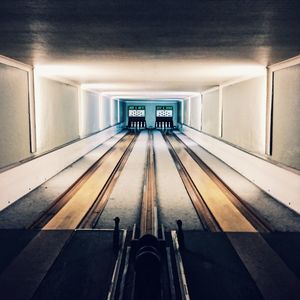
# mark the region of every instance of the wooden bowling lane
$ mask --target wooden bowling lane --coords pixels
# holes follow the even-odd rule
[[[240,212],[227,197],[213,180],[207,175],[184,149],[182,144],[177,141],[174,136],[168,136],[168,139],[180,160],[190,176],[195,185],[223,231],[230,232],[255,232],[256,230],[251,224]]]
[[[156,190],[155,159],[154,149],[153,142],[153,132],[149,130],[148,137],[147,162],[147,166],[146,170],[143,191],[143,198],[142,203],[140,225],[141,235],[146,234],[152,234],[157,236],[157,226],[158,228],[157,219],[157,206],[156,202],[157,194]]]
[[[134,134],[129,134],[124,140],[117,144],[115,148],[106,158],[99,167],[82,186],[61,209],[42,229],[74,229],[78,226],[93,204],[96,200],[101,191],[110,177],[114,169],[123,155],[125,151],[134,138]]]

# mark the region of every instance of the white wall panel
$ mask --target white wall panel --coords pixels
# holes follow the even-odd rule
[[[81,100],[80,110],[81,116],[81,136],[86,136],[96,132],[100,130],[99,123],[99,94],[88,91],[82,91]]]
[[[211,135],[215,136],[219,136],[220,112],[219,101],[219,90],[216,90],[211,92],[203,94],[202,107],[202,131]]]
[[[272,147],[272,159],[273,159],[282,163],[300,170],[300,64],[283,69],[274,72],[274,80],[273,85],[274,89],[273,100]]]
[[[190,106],[191,104],[190,113],[190,126],[196,129],[200,130],[201,124],[201,95],[197,96],[194,96],[190,98]]]
[[[223,87],[222,91],[223,105],[223,138],[227,141],[250,151],[264,154],[265,148],[265,135],[266,113],[266,83],[265,76],[254,78],[231,85]]]
[[[119,110],[118,104],[118,100],[112,100],[111,105],[112,112],[111,115],[111,125],[114,125],[118,123],[118,108]]]
[[[110,98],[109,96],[101,95],[100,100],[100,126],[101,130],[110,126],[111,124],[111,107]]]
[[[0,168],[1,168],[20,161],[30,156],[30,131],[28,87],[28,72],[20,69],[2,64],[0,64]]]
[[[183,118],[184,116],[183,122],[184,124],[189,126],[190,124],[190,102],[189,98],[185,98],[187,99],[184,99],[183,104]]]
[[[37,148],[38,152],[42,152],[47,151],[70,142],[79,138],[79,109],[78,88],[64,83],[40,77],[35,80],[35,98],[36,110]]]

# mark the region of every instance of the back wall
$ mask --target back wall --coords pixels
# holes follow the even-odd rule
[[[156,112],[156,106],[172,106],[173,108],[173,120],[174,126],[177,126],[177,118],[178,102],[176,101],[153,101],[149,100],[147,101],[130,101],[126,102],[124,114],[126,117],[125,116],[126,125],[127,127],[128,121],[128,106],[133,106],[131,105],[139,106],[144,105],[145,107],[146,113],[145,111],[146,117],[146,122],[148,127],[153,127],[155,126]]]

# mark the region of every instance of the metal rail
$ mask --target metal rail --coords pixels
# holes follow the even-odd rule
[[[120,270],[122,258],[126,240],[127,230],[123,230],[125,231],[122,231],[122,241],[121,246],[118,253],[118,257],[116,261],[113,273],[111,282],[108,293],[107,298],[107,300],[114,300],[115,298],[116,290],[117,288],[118,278],[120,275]]]
[[[171,235],[172,239],[174,252],[175,256],[176,265],[179,281],[180,288],[181,294],[181,299],[184,300],[188,300],[190,299],[187,282],[185,274],[184,267],[181,255],[179,249],[178,239],[177,236],[176,231],[171,231]]]

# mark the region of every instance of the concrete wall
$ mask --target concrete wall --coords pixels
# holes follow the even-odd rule
[[[266,85],[265,76],[260,77],[240,82],[232,85],[226,86],[222,88],[223,117],[222,122],[222,138],[227,141],[233,144],[241,147],[249,151],[264,154],[265,150],[265,145],[266,103]]]
[[[111,125],[114,125],[118,123],[119,107],[118,102],[120,101],[118,100],[112,100],[111,103]]]
[[[197,96],[194,96],[190,98],[190,106],[191,104],[190,113],[190,126],[196,129],[200,130],[201,128],[201,104],[202,98],[201,100],[201,95]]]
[[[274,79],[273,88],[274,92],[273,96],[272,139],[272,159],[273,159],[286,165],[300,170],[300,64],[282,69],[274,72]]]
[[[111,110],[110,97],[105,95],[102,95],[100,98],[100,129],[102,130],[110,126],[111,124]]]
[[[100,129],[100,124],[99,101],[99,94],[88,91],[82,91],[80,104],[80,136],[83,137],[99,131]]]
[[[208,134],[219,137],[219,128],[220,116],[219,111],[220,113],[219,100],[219,90],[216,90],[211,92],[203,94],[202,103],[202,131]]]
[[[36,91],[35,99],[36,111],[36,124],[37,152],[42,152],[51,150],[59,146],[66,144],[79,138],[79,91],[77,87],[71,85],[56,81],[46,78],[40,77],[36,79],[35,85]]]
[[[265,76],[261,76],[221,87],[221,94],[218,90],[208,91],[203,93],[202,103],[192,98],[184,101],[184,124],[193,128],[214,136],[222,138],[225,141],[251,152],[262,154],[265,152],[265,136],[266,114],[266,81]],[[222,135],[219,134],[221,128]]]
[[[14,163],[18,162],[31,156],[30,149],[30,133],[29,104],[28,89],[29,85],[28,80],[28,72],[8,65],[0,64],[0,143],[0,168],[7,166]]]
[[[143,101],[138,102],[130,101],[131,102],[126,102],[125,112],[126,118],[126,126],[128,123],[128,106],[134,106],[132,105],[138,106],[143,105],[145,106],[146,114],[146,122],[148,127],[155,127],[156,113],[156,106],[172,106],[173,108],[173,120],[174,126],[177,126],[177,117],[178,113],[177,110],[178,106],[177,102],[167,101],[159,101],[155,102],[150,100],[147,102],[148,101],[141,102]]]
[[[185,98],[183,102],[183,123],[189,126],[190,126],[190,117],[189,112],[190,112],[189,108],[190,110],[189,104],[190,106],[190,100],[189,98]]]

